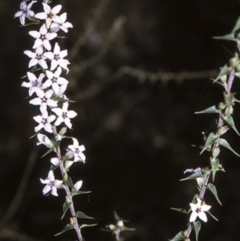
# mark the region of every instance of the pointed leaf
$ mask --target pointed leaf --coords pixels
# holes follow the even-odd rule
[[[215,178],[216,173],[219,169],[219,159],[217,158],[212,157],[211,159],[210,157],[210,161],[212,169],[212,178],[214,182]]]
[[[91,193],[91,191],[73,191],[72,194],[72,196],[74,196],[78,195]]]
[[[62,220],[65,215],[71,204],[71,202],[64,202],[63,207],[63,214],[61,218]]]
[[[87,215],[80,211],[78,211],[77,210],[76,215],[77,218],[88,219],[94,219],[94,218]]]
[[[185,239],[185,237],[182,231],[180,231],[175,237],[168,241],[179,241]]]
[[[229,74],[232,68],[227,66],[226,64],[225,66],[223,66],[219,74],[216,79],[215,78],[213,83],[215,83],[223,76],[228,74],[228,72]]]
[[[223,40],[232,41],[236,41],[235,36],[235,34],[233,33],[231,33],[223,36],[219,36],[213,37],[215,39]]]
[[[209,211],[207,211],[208,214],[217,221],[220,221]]]
[[[233,100],[235,102],[240,103],[240,100],[239,100],[234,97]],[[240,78],[240,72],[238,77]],[[235,75],[236,75],[236,74],[235,73]]]
[[[114,217],[116,221],[119,221],[120,220],[124,222],[130,222],[127,220],[123,219],[119,217],[116,211],[114,211]]]
[[[231,32],[233,33],[237,31],[240,27],[240,17],[239,17],[235,24],[235,25],[232,31]]]
[[[74,185],[70,176],[67,175],[67,177],[64,177],[64,184],[72,188],[74,187]]]
[[[206,141],[205,142],[204,146],[201,152],[199,153],[201,154],[212,145],[217,138],[213,132],[211,133],[210,133]]]
[[[233,102],[234,102],[234,95],[232,93],[228,94],[224,92],[224,98],[225,102],[228,107],[232,106]]]
[[[63,228],[63,230],[62,231],[54,235],[55,236],[57,236],[63,233],[72,229],[74,229],[74,227],[72,225],[68,224]]]
[[[181,208],[173,208],[171,207],[170,209],[184,214],[187,214],[189,212],[185,209]]]
[[[222,138],[219,139],[219,143],[222,147],[223,146],[233,152],[235,155],[240,156],[237,152],[234,151],[226,140]]]
[[[189,180],[198,178],[199,177],[203,177],[204,176],[202,172],[200,171],[202,170],[199,170],[195,172],[189,176],[185,178],[179,180],[182,181]]]
[[[217,193],[216,187],[211,183],[208,183],[207,188],[212,192],[216,199],[219,203],[221,206],[222,204],[219,199]]]
[[[232,116],[226,116],[228,117],[223,117],[223,118],[232,129],[239,135],[240,135],[238,131],[235,126],[234,120],[233,120]]]
[[[198,241],[198,238],[199,232],[201,228],[201,222],[197,221],[193,223],[195,233],[196,239],[196,241]]]
[[[82,224],[79,228],[81,229],[86,227],[90,227],[98,225],[96,223],[94,224]]]
[[[47,150],[40,158],[42,158],[46,156],[54,150],[51,148]]]
[[[199,114],[210,113],[219,113],[219,110],[214,106],[212,106],[208,108],[201,111],[195,112],[195,114]]]

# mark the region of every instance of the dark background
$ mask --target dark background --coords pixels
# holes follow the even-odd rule
[[[240,13],[240,4],[238,0],[183,0],[179,1],[167,0],[99,0],[60,1],[54,0],[52,4],[63,3],[63,11],[67,11],[69,20],[74,26],[65,39],[59,40],[62,47],[69,49],[70,71],[67,77],[70,82],[67,96],[77,102],[70,106],[79,114],[73,121],[73,130],[68,133],[78,138],[80,143],[85,145],[87,159],[86,164],[77,163],[71,170],[71,175],[74,181],[84,179],[82,190],[91,190],[92,194],[76,197],[75,201],[77,208],[89,215],[95,217],[96,227],[83,229],[83,235],[87,241],[115,240],[110,233],[105,233],[99,230],[114,221],[113,211],[116,210],[120,217],[130,221],[126,225],[137,231],[125,233],[126,240],[137,241],[167,240],[186,227],[189,218],[170,209],[170,207],[182,207],[188,209],[193,196],[197,191],[195,181],[179,182],[185,169],[208,166],[208,152],[200,156],[198,148],[193,148],[191,144],[201,145],[202,141],[201,131],[208,133],[215,129],[217,116],[211,115],[194,116],[193,112],[218,103],[222,97],[222,89],[217,85],[212,85],[210,78],[216,76],[218,69],[225,64],[235,51],[235,44],[213,40],[212,36],[220,36],[230,32]],[[0,0],[0,29],[1,33],[0,64],[0,219],[1,226],[0,240],[76,240],[75,233],[71,231],[54,238],[53,235],[61,230],[66,224],[69,216],[60,222],[62,204],[64,200],[63,191],[59,190],[59,199],[51,196],[44,197],[39,179],[47,177],[50,157],[40,158],[45,151],[44,147],[35,147],[36,139],[29,139],[34,133],[35,121],[31,118],[38,113],[38,108],[28,104],[27,89],[20,87],[22,82],[21,77],[27,73],[28,58],[22,52],[31,48],[33,41],[28,32],[32,27],[23,28],[19,27],[19,19],[13,19],[14,14],[19,8],[20,1]],[[207,192],[206,203],[212,206],[211,212],[219,219],[218,223],[209,216],[209,222],[201,225],[200,240],[216,241],[227,240],[240,240],[239,228],[240,222],[239,188],[240,178],[239,174],[240,166],[239,159],[227,150],[223,150],[220,158],[227,172],[218,174],[215,182],[223,207]],[[240,140],[233,131],[229,131],[227,138],[233,148],[238,152]],[[240,124],[238,105],[236,105],[234,118],[238,129]],[[235,81],[233,88],[239,98],[239,83]],[[78,39],[82,46],[74,50]]]

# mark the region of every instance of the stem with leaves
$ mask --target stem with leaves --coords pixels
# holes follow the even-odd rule
[[[239,103],[240,101],[234,97],[235,93],[231,92],[235,77],[240,78],[240,61],[239,57],[240,47],[240,36],[237,32],[240,28],[240,18],[230,34],[220,37],[216,37],[216,39],[229,40],[236,42],[237,46],[237,50],[234,56],[230,59],[228,64],[224,65],[221,69],[219,74],[216,79],[213,80],[213,83],[217,83],[223,87],[223,100],[217,105],[212,106],[202,111],[197,112],[194,114],[218,114],[218,119],[215,132],[211,132],[206,138],[204,135],[204,144],[201,148],[200,154],[207,150],[210,154],[210,163],[209,167],[193,169],[188,169],[184,172],[192,172],[193,174],[180,180],[181,181],[196,179],[199,192],[194,196],[190,205],[191,208],[188,210],[180,208],[171,208],[185,214],[191,213],[187,227],[187,229],[179,232],[171,241],[177,241],[179,240],[190,241],[190,237],[192,230],[194,230],[196,240],[198,241],[198,237],[201,226],[201,222],[195,220],[198,218],[207,223],[207,217],[205,213],[206,212],[218,221],[209,211],[211,207],[210,205],[206,205],[204,198],[206,191],[207,190],[211,191],[219,203],[221,205],[222,205],[218,197],[217,190],[213,184],[209,182],[211,175],[214,183],[217,171],[225,171],[221,163],[220,164],[219,156],[222,147],[226,148],[238,156],[240,155],[234,151],[226,139],[221,137],[230,129],[232,129],[239,135],[240,135],[235,125],[233,117],[233,108],[235,103]]]

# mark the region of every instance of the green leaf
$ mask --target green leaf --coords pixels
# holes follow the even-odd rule
[[[185,239],[185,237],[182,231],[180,231],[175,237],[168,241],[179,241]]]
[[[201,222],[197,221],[193,223],[195,233],[196,239],[196,241],[198,241],[198,237],[201,227]]]
[[[208,214],[217,221],[220,221],[209,211],[207,211]]]
[[[128,222],[128,220],[125,220],[119,217],[116,211],[114,211],[114,217],[116,221],[119,221],[120,220],[124,222]]]
[[[96,223],[94,224],[83,224],[80,226],[78,227],[81,229],[86,227],[90,227],[98,225]]]
[[[195,114],[199,114],[210,113],[219,113],[219,110],[214,106],[212,106],[208,108],[201,111],[195,112]]]
[[[221,206],[222,204],[219,199],[217,193],[216,187],[211,183],[208,183],[207,188],[212,192],[216,199],[219,203]]]
[[[80,211],[78,211],[77,210],[76,215],[77,218],[88,219],[94,219],[94,218],[87,215]]]
[[[48,151],[44,153],[40,158],[42,158],[46,156],[50,153],[53,152],[53,149],[51,148],[47,150]]]
[[[223,36],[219,36],[213,37],[215,39],[223,40],[232,41],[236,41],[235,36],[235,34],[233,33],[231,33]]]
[[[65,215],[71,204],[71,202],[66,202],[68,201],[64,202],[63,207],[63,214],[61,218],[62,220]]]
[[[70,176],[66,175],[68,176],[64,177],[64,184],[72,188],[74,187],[74,185]]]
[[[232,68],[227,66],[226,64],[225,66],[223,66],[219,74],[216,79],[215,78],[213,83],[215,83],[223,76],[228,74],[228,72],[229,74]]]
[[[231,92],[230,94],[224,93],[224,98],[225,102],[228,107],[232,106],[233,102],[234,102],[234,96]]]
[[[187,214],[189,212],[185,209],[181,208],[175,208],[171,207],[170,209],[184,214]]]
[[[210,133],[207,139],[201,152],[199,153],[201,154],[212,145],[217,138],[213,132],[211,133]]]
[[[214,182],[216,173],[219,169],[219,159],[217,158],[212,157],[211,159],[210,157],[210,161],[212,169],[212,177],[214,178],[212,178]]]
[[[185,178],[179,180],[182,181],[189,180],[198,178],[199,177],[203,177],[204,176],[202,172],[200,171],[202,170],[199,170],[195,172],[189,176]]]
[[[57,236],[63,233],[72,229],[74,229],[74,227],[72,225],[68,224],[63,228],[63,230],[62,231],[54,235],[55,236]]]
[[[240,156],[237,152],[234,151],[226,140],[222,138],[219,139],[219,143],[222,147],[223,146],[233,152],[235,155]]]
[[[239,28],[240,30],[240,17],[239,17],[235,24],[235,25],[232,31],[231,32],[233,33],[237,31]]]
[[[234,120],[233,120],[232,116],[225,116],[227,117],[223,117],[224,121],[239,135],[240,135],[238,131],[235,126]]]
[[[85,194],[91,193],[91,191],[73,191],[72,194],[72,196],[75,196]]]

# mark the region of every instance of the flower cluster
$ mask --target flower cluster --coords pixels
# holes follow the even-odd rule
[[[54,151],[54,142],[46,135],[41,133],[43,130],[48,133],[53,133],[53,126],[57,127],[63,125],[70,129],[72,128],[71,119],[77,116],[76,112],[68,109],[69,105],[68,99],[65,94],[68,83],[67,79],[61,76],[63,71],[68,72],[69,61],[66,59],[68,52],[67,50],[61,50],[58,41],[57,43],[58,32],[62,30],[67,33],[69,28],[73,27],[71,23],[67,22],[67,13],[59,14],[63,6],[59,5],[51,8],[46,0],[42,1],[43,12],[35,13],[31,9],[36,1],[28,2],[25,0],[20,3],[20,11],[17,12],[14,17],[19,17],[21,25],[25,25],[27,19],[41,24],[39,30],[35,30],[29,31],[29,35],[33,38],[34,43],[31,50],[25,50],[24,54],[30,58],[28,66],[31,69],[26,73],[27,81],[22,82],[22,87],[28,88],[28,94],[31,99],[29,103],[33,105],[39,106],[40,114],[33,117],[37,124],[34,130],[37,134],[38,144],[43,144],[48,148]],[[68,168],[75,162],[80,161],[84,163],[86,158],[83,152],[86,148],[82,145],[79,146],[78,141],[72,137],[73,144],[68,146],[64,161],[67,163]],[[57,188],[61,188],[62,182],[55,179],[52,169],[48,174],[47,180],[40,179],[42,183],[46,184],[42,194],[46,194],[51,191],[52,195],[57,196]],[[50,159],[53,165],[58,166],[62,160],[58,157]],[[57,138],[58,143],[62,138]]]

